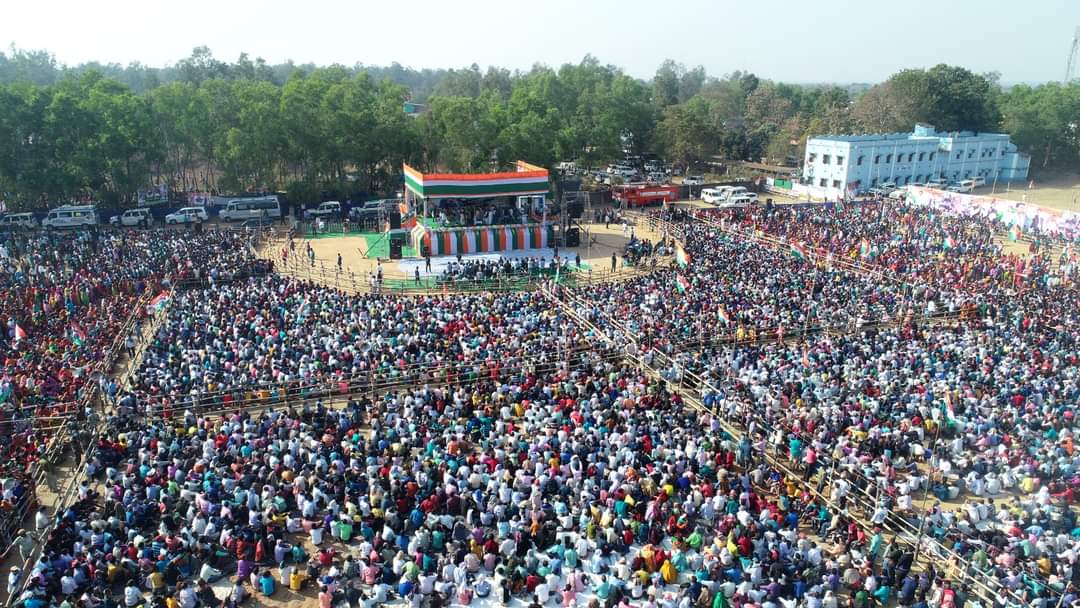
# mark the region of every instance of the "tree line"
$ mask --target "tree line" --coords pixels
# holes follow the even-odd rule
[[[780,161],[799,156],[807,137],[820,134],[907,131],[917,122],[929,122],[941,130],[1007,131],[1038,167],[1075,166],[1080,157],[1080,84],[1001,87],[996,76],[945,65],[901,71],[881,83],[864,88],[776,83],[743,71],[716,77],[666,60],[648,82],[586,56],[580,63],[511,72],[501,68],[415,71],[395,64],[389,67],[272,65],[243,55],[234,63],[219,61],[203,46],[168,68],[90,64],[60,67],[48,53],[13,50],[0,54],[0,196],[13,208],[41,208],[80,196],[111,203],[131,203],[138,189],[165,183],[175,191],[245,191],[286,190],[293,200],[310,201],[325,195],[388,194],[400,187],[400,163],[408,162],[427,170],[476,171],[503,167],[519,157],[550,168],[563,159],[592,167],[629,153],[654,153],[686,167],[712,158]],[[418,117],[403,112],[405,101],[425,104]]]

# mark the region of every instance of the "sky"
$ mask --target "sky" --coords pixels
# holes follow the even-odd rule
[[[414,68],[464,67],[474,63],[526,70],[537,62],[553,66],[579,61],[588,53],[639,78],[650,78],[666,57],[689,66],[703,65],[711,76],[748,69],[761,77],[790,82],[878,82],[902,68],[951,63],[979,72],[998,71],[1003,83],[1062,80],[1074,29],[1080,25],[1080,0],[730,0],[545,0],[528,4],[479,0],[410,1],[324,0],[93,0],[6,1],[0,20],[0,46],[50,50],[60,62],[140,63],[160,67],[188,56],[194,46],[207,45],[219,60],[234,61],[242,51],[273,64],[291,59],[297,63],[389,65],[392,61]]]

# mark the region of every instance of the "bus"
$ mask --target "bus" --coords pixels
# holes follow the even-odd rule
[[[281,211],[279,202],[276,196],[229,200],[221,211],[220,216],[222,220],[227,222],[266,218],[276,219],[281,217]]]

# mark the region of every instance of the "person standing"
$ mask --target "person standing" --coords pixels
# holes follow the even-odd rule
[[[616,270],[616,265],[617,261],[616,254],[613,252],[611,256],[611,271],[614,273]]]

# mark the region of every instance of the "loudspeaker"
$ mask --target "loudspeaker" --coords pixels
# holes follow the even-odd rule
[[[576,247],[580,246],[580,229],[576,227],[572,227],[566,231],[565,240],[565,246],[570,247]]]
[[[401,229],[401,215],[399,210],[395,209],[395,210],[389,213],[389,219],[390,229],[392,230]]]
[[[398,260],[402,259],[402,253],[403,245],[402,241],[395,240],[391,240],[389,249],[390,259]]]

